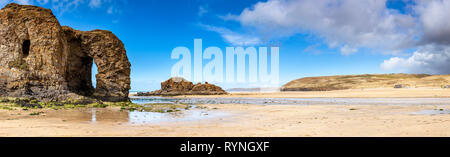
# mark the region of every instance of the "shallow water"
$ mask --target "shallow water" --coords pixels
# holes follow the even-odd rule
[[[181,98],[159,97],[130,97],[133,103],[141,104],[162,103],[170,103],[199,104],[245,104],[268,105],[450,105],[450,98]],[[130,112],[130,123],[148,123],[154,121],[173,121],[196,120],[209,117],[201,116],[201,111],[191,112],[193,111],[185,112],[186,116],[180,118],[169,114],[157,113],[150,113]],[[450,110],[427,110],[425,111],[420,111],[412,114],[430,115],[443,114],[450,114]],[[214,113],[217,114],[221,113]]]
[[[214,118],[227,116],[227,114],[223,112],[210,111],[200,110],[187,110],[187,111],[172,113],[166,113],[144,112],[136,112],[138,111],[129,112],[129,123],[134,124],[147,124],[151,123],[170,122],[179,122],[192,121],[196,121]]]
[[[412,113],[414,115],[439,115],[450,114],[450,110],[438,109],[434,110],[424,110]]]
[[[175,103],[176,101],[175,99],[165,98],[160,98],[156,97],[151,99],[141,98],[143,99],[139,98],[132,98],[132,102],[136,104],[154,104],[158,103],[171,104]]]
[[[133,102],[138,104],[155,103],[174,103],[197,104],[245,104],[268,105],[450,105],[450,98],[178,98],[156,97],[130,97]]]
[[[153,124],[165,122],[177,122],[196,121],[208,119],[228,116],[228,113],[203,109],[193,108],[188,110],[184,110],[179,112],[164,113],[154,112],[127,111],[107,111],[100,109],[90,109],[90,111],[81,111],[80,110],[81,114],[66,115],[66,117],[73,119],[84,121],[89,121],[94,124],[104,122],[124,122],[130,124]],[[86,115],[90,113],[90,116]],[[90,117],[90,119],[87,118]]]
[[[156,97],[131,97],[132,102],[141,105],[159,103],[175,104],[180,103],[193,105],[191,109],[179,109],[181,112],[161,113],[155,112],[123,111],[117,111],[105,109],[81,109],[77,111],[53,112],[52,116],[64,118],[66,120],[87,122],[93,124],[108,122],[112,122],[135,125],[146,124],[156,124],[166,122],[174,122],[199,121],[230,116],[230,113],[225,112],[218,110],[209,110],[196,107],[197,104],[245,104],[268,105],[450,105],[450,98],[178,98]],[[450,110],[425,110],[406,114],[419,115],[433,115],[450,114]]]

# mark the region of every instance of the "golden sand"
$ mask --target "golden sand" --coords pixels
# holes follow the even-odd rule
[[[450,110],[450,104],[434,105],[299,105],[255,105],[233,104],[219,104],[215,105],[201,105],[210,111],[227,113],[227,115],[202,120],[167,122],[148,124],[129,124],[127,112],[120,112],[118,108],[110,108],[98,111],[97,116],[98,122],[92,123],[90,112],[75,110],[42,110],[43,114],[36,116],[31,116],[28,111],[16,110],[12,111],[0,110],[0,136],[111,136],[158,137],[162,136],[177,137],[209,137],[213,136],[226,137],[232,136],[295,137],[320,137],[325,136],[330,137],[365,136],[398,136],[402,137],[417,136],[433,136],[446,137],[450,136],[450,114],[432,115],[418,115],[412,113],[424,110]],[[388,97],[450,97],[450,90],[438,89],[374,89],[360,91],[352,90],[325,92],[258,93],[240,93],[219,97],[318,97]]]

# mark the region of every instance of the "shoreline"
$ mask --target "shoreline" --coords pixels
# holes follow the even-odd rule
[[[387,105],[358,103],[354,104],[346,103],[339,105],[331,105],[314,103],[307,105],[273,105],[239,104],[214,104],[198,105],[198,114],[205,114],[211,117],[200,119],[167,121],[133,124],[129,122],[137,115],[130,115],[130,111],[122,111],[119,106],[95,109],[89,108],[53,110],[49,109],[34,109],[26,111],[20,110],[0,110],[0,137],[7,137],[139,137],[425,137],[450,137],[450,121],[450,101],[443,99],[441,104],[409,104],[408,102],[394,105],[389,103],[389,98],[405,97],[410,98],[450,98],[450,89],[381,89],[351,90],[320,92],[297,92],[257,93],[233,93],[229,95],[209,96],[180,96],[184,98],[239,98],[243,97],[264,98],[309,98],[335,98],[339,97],[346,98],[384,98]],[[183,111],[176,113],[157,113],[156,117],[173,114],[176,119],[190,111]],[[423,111],[442,111],[446,114],[413,114]],[[34,112],[43,112],[37,115],[30,115]],[[151,113],[150,119],[155,117]],[[95,117],[95,122],[91,121]]]

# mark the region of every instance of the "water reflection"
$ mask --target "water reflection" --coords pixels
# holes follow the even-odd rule
[[[91,121],[92,123],[96,123],[97,119],[96,118],[96,109],[94,108],[92,109],[91,110],[92,114],[91,118],[92,116]]]
[[[226,114],[222,112],[208,111],[206,111],[198,109],[193,109],[195,110],[188,110],[180,112],[170,113],[145,112],[136,112],[138,111],[129,112],[129,123],[134,124],[147,124],[165,122],[172,122],[191,121],[195,121],[208,119],[216,117],[226,116]]]
[[[199,121],[213,118],[222,117],[228,116],[228,113],[212,110],[202,109],[194,107],[190,109],[177,112],[166,113],[152,112],[128,111],[123,110],[121,111],[106,109],[95,108],[89,109],[82,109],[75,111],[53,112],[54,116],[60,117],[70,121],[76,121],[89,122],[93,124],[98,124],[106,122],[115,122],[129,124],[155,124],[163,122],[174,122],[195,121]]]

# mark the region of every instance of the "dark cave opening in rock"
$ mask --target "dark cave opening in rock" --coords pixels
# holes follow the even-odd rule
[[[22,53],[24,58],[28,56],[29,54],[31,44],[30,40],[25,40],[22,45]]]
[[[80,95],[89,96],[91,96],[93,93],[95,89],[94,83],[92,81],[91,77],[93,73],[92,71],[92,67],[96,67],[93,61],[93,58],[89,57],[90,56],[86,56],[81,58],[81,62],[80,67],[82,70],[80,79],[78,83],[78,87],[77,90]]]
[[[84,53],[80,53],[77,55],[73,55],[69,56],[70,60],[69,69],[67,77],[69,87],[72,92],[85,96],[92,96],[95,90],[92,80],[92,70],[94,66],[93,62],[93,58],[83,54]]]
[[[71,91],[80,95],[87,96],[91,96],[94,94],[95,90],[92,77],[94,72],[92,71],[94,66],[95,68],[94,59],[87,54],[82,48],[80,39],[74,39],[68,41],[69,47],[71,52],[68,57],[68,66],[67,70],[66,79],[68,82],[68,86]]]

